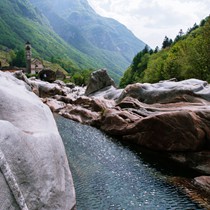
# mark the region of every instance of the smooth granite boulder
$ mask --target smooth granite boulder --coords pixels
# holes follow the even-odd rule
[[[173,103],[182,101],[192,102],[196,102],[196,97],[200,97],[206,99],[204,100],[210,101],[210,88],[207,82],[205,81],[200,80],[196,79],[187,79],[189,80],[184,80],[179,82],[171,81],[165,81],[153,84],[145,83],[137,83],[129,85],[125,88],[118,100],[119,101],[126,97],[132,97],[137,99],[142,102],[149,104],[160,103]]]
[[[37,210],[69,210],[74,208],[75,204],[75,193],[72,178],[61,137],[58,132],[57,127],[50,109],[32,92],[27,89],[24,82],[15,78],[9,73],[4,73],[0,72],[0,187],[0,210],[10,209]]]

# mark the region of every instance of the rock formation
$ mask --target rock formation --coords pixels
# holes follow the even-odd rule
[[[44,69],[40,71],[38,75],[39,78],[44,81],[50,82],[54,82],[56,79],[56,72],[53,71],[49,69]]]
[[[4,73],[0,72],[0,146],[0,201],[2,210],[9,209],[28,209],[33,210],[37,209],[50,210],[69,210],[74,208],[75,204],[75,193],[71,174],[69,168],[63,144],[50,109],[33,93],[30,90],[31,86],[30,82],[25,79],[28,84],[17,79],[8,73]]]
[[[171,81],[165,81],[154,84],[141,84],[139,83],[127,86],[124,90],[118,90],[113,86],[99,85],[95,88],[88,89],[88,87],[93,87],[97,82],[97,78],[100,78],[100,84],[104,84],[111,79],[99,75],[105,75],[104,70],[100,70],[92,74],[92,79],[95,74],[94,80],[90,79],[90,84],[87,88],[85,94],[91,93],[89,97],[82,95],[85,93],[75,91],[75,87],[71,89],[63,85],[42,83],[35,81],[28,81],[28,84],[34,89],[38,89],[38,96],[46,98],[44,102],[49,105],[53,111],[59,112],[63,116],[79,121],[79,122],[96,126],[111,135],[119,136],[121,139],[135,143],[153,150],[170,151],[198,151],[204,148],[210,148],[210,111],[209,107],[210,103],[210,88],[206,82],[200,80],[192,79],[179,82]],[[47,99],[47,97],[53,96],[53,99]]]
[[[77,99],[71,100],[68,94],[64,97],[57,97],[57,99],[66,103],[68,105],[63,109],[59,109],[60,113],[64,116],[78,121],[82,123],[87,123],[91,125],[95,125],[108,134],[118,136],[124,140],[139,144],[153,150],[170,151],[198,151],[210,146],[210,115],[208,95],[210,89],[206,82],[198,80],[187,80],[180,82],[167,81],[155,84],[136,84],[127,86],[120,96],[115,87],[110,93],[117,93],[119,97],[115,100],[108,100],[106,89],[103,94],[101,90],[96,92],[89,97],[79,96]],[[100,105],[98,109],[94,108],[96,103]]]
[[[104,69],[99,69],[101,70],[98,70],[92,73],[91,76],[88,86],[87,86],[85,94],[87,95],[91,95],[90,94],[98,91],[102,89],[110,86],[114,86],[115,88],[115,84],[113,80],[114,79],[111,79],[107,73],[108,72]]]
[[[93,79],[89,82],[91,83],[87,88],[84,97],[84,89],[80,89],[64,87],[60,87],[62,91],[60,95],[55,95],[50,99],[48,98],[42,99],[51,109],[63,116],[76,121],[94,126],[102,130],[108,134],[115,136],[124,141],[137,144],[144,147],[161,152],[170,152],[170,158],[198,171],[204,174],[210,174],[209,168],[210,146],[210,87],[207,82],[195,79],[191,79],[178,82],[174,81],[164,81],[154,84],[142,84],[138,83],[127,86],[124,90],[120,90],[111,85],[104,80],[111,81],[104,76],[99,76],[101,71],[92,74]],[[32,89],[36,86],[37,81],[26,81]],[[97,80],[100,80],[100,85],[97,84]]]
[[[210,176],[199,176],[201,177],[196,177],[194,180],[195,184],[197,185],[206,191],[210,192]]]
[[[178,152],[191,151],[199,151],[205,148],[210,148],[210,96],[210,86],[204,81],[193,79],[189,79],[181,82],[169,81],[165,81],[154,84],[142,84],[138,83],[128,86],[123,90],[117,90],[114,86],[98,85],[90,91],[86,89],[86,93],[91,93],[90,97],[84,96],[84,91],[75,93],[75,88],[69,88],[63,85],[56,84],[42,83],[38,81],[27,81],[32,88],[38,89],[38,95],[41,97],[53,96],[53,99],[46,98],[44,102],[50,106],[52,110],[57,112],[66,117],[79,121],[79,122],[96,126],[111,135],[119,136],[121,139],[141,145],[153,150]],[[97,78],[100,78],[100,85],[112,80],[98,75],[105,74],[103,69],[92,74],[92,79],[95,74],[94,80],[91,79],[89,87],[93,87],[96,82]]]

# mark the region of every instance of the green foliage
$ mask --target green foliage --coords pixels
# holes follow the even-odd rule
[[[132,83],[138,82],[141,79],[139,78],[143,78],[144,72],[144,71],[147,67],[148,63],[148,61],[150,57],[153,53],[153,52],[151,49],[150,51],[147,45],[146,45],[144,49],[138,53],[137,54],[133,59],[133,61],[131,65],[125,72],[122,79],[121,80],[119,86],[121,87],[125,87],[127,84]]]
[[[164,66],[165,60],[166,60],[168,55],[166,50],[161,50],[160,52],[152,55],[148,62],[148,66],[144,73],[144,77],[139,81],[142,82],[148,82],[152,83],[163,79],[164,77]]]
[[[133,62],[131,66],[125,72],[120,84],[122,87],[128,84],[136,82],[148,82],[152,83],[173,78],[180,80],[191,78],[195,78],[203,80],[210,82],[210,17],[207,17],[203,22],[202,20],[200,26],[194,25],[192,29],[190,29],[186,35],[183,35],[182,30],[179,34],[179,37],[172,44],[168,45],[167,43],[169,39],[167,38],[164,39],[164,45],[161,51],[155,50],[153,54],[147,54],[143,55],[142,52],[138,53]],[[134,70],[131,68],[135,67]]]
[[[26,63],[25,52],[22,48],[22,50],[18,50],[16,53],[12,54],[11,53],[10,65],[13,66],[22,67],[26,67]]]
[[[170,40],[166,35],[162,44],[162,49],[164,49],[171,46],[173,42],[171,38]]]
[[[120,81],[119,87],[123,88],[127,85],[133,83],[133,72],[131,67],[129,67],[124,73],[124,74]]]
[[[27,78],[29,78],[33,77],[38,78],[38,74],[27,74],[29,73],[26,74]]]
[[[82,71],[76,70],[75,70],[70,73],[71,77],[71,81],[77,85],[81,86],[86,85],[87,85],[90,78],[90,74],[94,71],[90,69],[87,69]]]
[[[87,1],[77,1],[55,0],[42,0],[0,0],[0,45],[6,46],[10,49],[18,50],[22,48],[27,40],[32,44],[32,53],[33,57],[41,57],[42,59],[63,65],[62,68],[70,70],[72,69],[83,69],[92,68],[97,69],[106,67],[110,75],[117,83],[122,75],[124,70],[129,64],[132,58],[138,50],[143,48],[145,44],[139,40],[125,27],[116,21],[102,17],[96,14],[89,5]]]
[[[17,57],[11,56],[12,61],[8,61],[13,65],[20,66],[25,66],[21,57],[20,53],[18,49],[23,49],[24,45],[27,40],[32,44],[32,53],[33,57],[41,57],[42,59],[50,61],[53,57],[56,60],[52,62],[64,65],[66,69],[83,69],[95,67],[100,69],[101,65],[98,59],[98,57],[94,58],[78,50],[73,46],[69,43],[65,42],[59,35],[54,32],[52,27],[46,17],[45,17],[36,9],[32,5],[28,0],[2,0],[0,3],[0,29],[0,45],[5,46],[10,49],[14,49]],[[121,70],[120,73],[116,73],[117,80],[123,74]],[[111,57],[107,57],[108,62],[112,64]],[[112,55],[113,59],[119,60],[119,57]],[[116,65],[116,69],[122,69],[122,66],[120,67]],[[126,63],[122,61],[122,65]]]

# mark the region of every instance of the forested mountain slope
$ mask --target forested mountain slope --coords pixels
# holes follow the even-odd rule
[[[173,78],[180,80],[191,78],[195,78],[203,80],[210,82],[210,17],[205,18],[207,19],[202,20],[199,26],[195,24],[192,28],[190,28],[186,34],[179,33],[174,41],[172,41],[166,37],[163,43],[162,49],[159,51],[152,51],[145,48],[144,50],[140,52],[133,58],[133,62],[124,74],[123,78],[121,79],[120,86],[123,87],[130,83],[141,82],[157,82],[161,80],[165,80]]]

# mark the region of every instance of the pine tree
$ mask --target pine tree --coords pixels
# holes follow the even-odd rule
[[[168,47],[170,47],[173,42],[171,38],[170,40],[166,35],[162,44],[162,49],[164,49]]]

